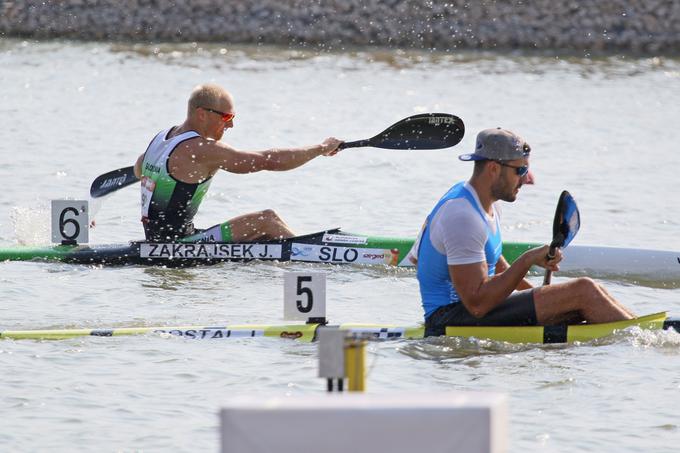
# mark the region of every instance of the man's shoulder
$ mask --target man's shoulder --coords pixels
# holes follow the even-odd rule
[[[475,209],[470,202],[470,201],[464,198],[454,198],[445,201],[438,210],[441,212],[446,212],[450,216],[468,216],[475,213]]]
[[[455,198],[446,201],[442,204],[432,220],[433,225],[441,224],[445,226],[449,226],[453,224],[462,226],[477,225],[480,221],[479,217],[474,208],[466,198]]]
[[[207,157],[213,157],[218,153],[228,153],[233,150],[230,146],[224,143],[196,135],[197,136],[189,136],[184,140],[177,144],[175,148],[176,152],[183,154],[190,154],[193,158],[200,159]]]

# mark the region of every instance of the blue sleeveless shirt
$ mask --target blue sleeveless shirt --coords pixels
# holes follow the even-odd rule
[[[502,254],[502,244],[500,227],[498,217],[496,216],[495,233],[488,224],[487,217],[478,204],[473,194],[461,182],[455,185],[441,198],[427,218],[425,225],[421,234],[418,252],[417,277],[419,282],[422,304],[426,319],[439,307],[454,303],[460,303],[461,299],[454,287],[450,277],[446,255],[439,252],[432,244],[430,238],[430,223],[443,204],[450,200],[462,198],[467,200],[471,206],[480,216],[483,221],[487,231],[487,238],[484,249],[489,276],[493,276],[495,272],[495,267]],[[456,228],[456,225],[447,225],[446,228]],[[463,230],[460,234],[466,234]]]

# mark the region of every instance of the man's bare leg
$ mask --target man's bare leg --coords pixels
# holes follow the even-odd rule
[[[632,311],[619,302],[607,291],[605,287],[598,285],[600,289],[609,300],[613,303],[617,305],[623,310],[630,315],[631,318],[635,318],[636,316]]]
[[[264,240],[283,239],[293,237],[295,235],[285,222],[271,209],[246,214],[230,219],[228,222],[231,228],[232,236],[232,241],[243,241]]]
[[[610,322],[634,318],[635,316],[632,312],[624,307],[617,301],[602,287],[589,278],[583,277],[561,283],[539,287],[534,290],[534,301],[538,323],[542,325],[558,324],[573,318],[575,313],[588,323],[599,323]]]

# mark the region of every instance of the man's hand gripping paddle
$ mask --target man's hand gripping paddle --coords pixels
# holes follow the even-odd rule
[[[570,243],[577,233],[580,227],[580,215],[575,201],[568,191],[563,191],[560,196],[557,206],[553,224],[553,238],[550,247],[548,258],[550,259],[554,257],[556,249],[566,247]],[[546,270],[544,278],[543,285],[550,285],[552,271]]]

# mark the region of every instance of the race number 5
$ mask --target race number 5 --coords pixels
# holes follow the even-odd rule
[[[52,243],[68,244],[87,243],[89,240],[88,226],[89,222],[89,214],[88,201],[84,200],[51,200],[51,207]]]
[[[284,276],[284,320],[300,320],[309,321],[310,319],[319,320],[326,317],[325,311],[326,281],[326,274],[321,272],[287,272]]]

